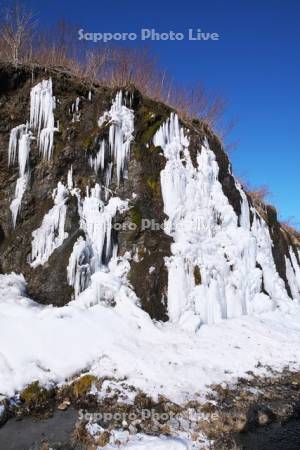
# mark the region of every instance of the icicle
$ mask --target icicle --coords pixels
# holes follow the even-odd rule
[[[292,248],[290,246],[289,252],[293,268],[294,268],[295,276],[295,283],[297,286],[300,294],[300,265]],[[298,249],[298,258],[300,261],[300,252]]]
[[[79,96],[78,98],[77,96],[75,103],[75,105],[73,102],[71,109],[72,115],[73,113],[72,119],[72,123],[81,121],[80,120],[81,114],[79,110],[80,100]]]
[[[52,79],[48,80],[44,80],[33,87],[31,91],[30,110],[30,126],[33,130],[38,132],[38,142],[40,151],[43,157],[48,160],[52,157],[54,132],[58,130],[54,124],[54,120],[55,98],[52,93]]]
[[[73,188],[74,187],[73,182],[73,168],[71,164],[71,167],[68,172],[67,179],[67,185],[70,192]]]
[[[273,245],[268,226],[264,220],[259,215],[253,206],[251,209],[253,216],[253,221],[251,229],[251,234],[255,237],[256,241],[257,262],[262,268],[264,287],[266,291],[272,299],[277,300],[281,299],[287,301],[289,298],[284,285],[284,281],[280,277],[277,271],[273,256]]]
[[[68,197],[68,190],[60,181],[53,193],[54,205],[44,217],[41,226],[32,233],[33,238],[32,245],[31,266],[35,268],[39,265],[45,264],[55,249],[59,247],[67,237],[68,235],[64,230],[67,206],[66,208],[66,201]]]
[[[12,130],[11,138],[9,149],[9,162],[14,162],[16,157],[16,153],[18,153],[19,177],[16,184],[15,194],[15,198],[11,203],[10,207],[12,214],[13,222],[13,226],[15,229],[18,213],[21,205],[22,199],[26,189],[29,179],[29,170],[28,163],[30,150],[30,146],[31,134],[28,130],[28,126],[22,125]]]
[[[238,190],[242,199],[241,204],[240,227],[241,226],[249,231],[250,228],[250,212],[249,203],[246,195],[240,184],[236,181],[236,187]]]
[[[111,244],[112,220],[118,210],[123,210],[127,206],[127,202],[123,201],[116,197],[110,199],[108,204],[105,207],[101,199],[101,188],[97,183],[86,196],[83,201],[81,213],[81,227],[85,232],[92,246],[94,254],[94,271],[99,270],[102,266],[102,260],[106,261],[109,257],[111,252]]]
[[[101,189],[98,183],[91,189],[87,188],[86,196],[80,203],[79,211],[80,219],[80,225],[86,236],[85,240],[79,239],[75,244],[69,260],[68,270],[68,278],[69,282],[74,288],[76,297],[87,285],[91,274],[100,271],[107,270],[107,265],[111,257],[116,257],[117,248],[114,242],[112,242],[112,222],[114,217],[118,211],[123,212],[128,206],[128,202],[115,197],[110,199],[106,206],[101,200]]]
[[[25,173],[25,175],[19,178],[18,179],[16,185],[15,193],[15,197],[13,201],[11,202],[10,209],[12,213],[13,225],[14,229],[15,228],[18,214],[21,204],[24,193],[25,193],[28,182],[29,175]]]
[[[23,124],[16,127],[11,130],[10,135],[8,153],[8,164],[9,166],[15,163],[16,155],[17,155],[18,143],[19,140],[21,135],[23,135],[26,131],[26,125]]]
[[[102,172],[104,170],[105,162],[105,149],[106,145],[105,140],[102,140],[100,143],[100,147],[98,152],[95,158],[92,157],[92,155],[89,159],[89,163],[90,167],[94,170],[97,175],[98,172],[100,168]]]
[[[286,269],[286,275],[293,299],[300,300],[300,267],[299,265],[293,249],[290,246],[289,251],[289,257],[285,257]]]
[[[69,259],[69,263],[67,269],[67,274],[69,285],[74,287],[75,298],[77,298],[80,293],[87,288],[89,284],[91,275],[90,271],[90,267],[89,263],[91,258],[91,251],[90,247],[87,243],[84,238],[80,236],[75,243],[71,254]]]
[[[105,122],[109,121],[110,125],[109,130],[109,140],[108,144],[111,157],[113,162],[116,166],[117,178],[117,183],[119,184],[122,176],[126,178],[126,169],[130,153],[130,147],[133,139],[134,123],[134,114],[132,110],[126,107],[123,103],[123,98],[122,91],[119,91],[116,96],[112,104],[110,111],[106,112],[99,118],[98,123],[99,127],[102,127]],[[97,158],[90,160],[90,164],[93,167],[101,167],[101,162],[104,157],[104,153],[100,150],[97,155],[100,158],[97,163]],[[110,169],[106,174],[106,181],[110,183]]]
[[[161,174],[161,186],[165,212],[168,218],[165,224],[165,232],[173,237],[174,243],[171,248],[172,256],[166,259],[169,274],[168,289],[168,311],[171,320],[185,327],[196,328],[201,323],[214,323],[226,318],[270,310],[274,307],[278,299],[288,299],[283,283],[276,270],[272,254],[272,247],[264,230],[250,231],[250,213],[246,196],[241,189],[242,202],[241,227],[238,226],[238,218],[224,193],[218,178],[219,169],[215,155],[210,149],[206,140],[200,148],[197,157],[197,168],[193,165],[189,151],[189,140],[179,122],[177,115],[172,113],[169,118],[157,131],[153,140],[154,145],[162,147],[167,163]],[[196,283],[194,272],[195,267],[199,269],[201,281]],[[261,292],[263,283],[270,297]],[[262,270],[258,267],[257,262],[261,265]]]

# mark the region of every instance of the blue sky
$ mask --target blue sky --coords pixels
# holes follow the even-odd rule
[[[142,28],[153,28],[161,32],[175,31],[186,33],[189,28],[200,29],[207,32],[218,32],[221,40],[207,42],[175,41],[156,41],[147,43],[159,57],[161,62],[178,80],[186,83],[200,81],[209,89],[222,95],[227,101],[226,119],[235,121],[235,127],[228,138],[229,143],[234,142],[237,146],[230,154],[235,174],[246,180],[253,186],[267,185],[271,191],[270,202],[276,205],[282,219],[293,218],[295,223],[300,223],[299,199],[300,195],[299,171],[300,161],[299,135],[300,113],[300,39],[299,35],[300,5],[299,0],[225,0],[193,0],[175,1],[165,0],[146,2],[139,0],[90,1],[31,0],[30,4],[38,11],[42,23],[49,24],[62,17],[87,31],[100,32],[138,32]]]

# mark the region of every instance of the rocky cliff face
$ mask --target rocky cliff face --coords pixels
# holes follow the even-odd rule
[[[115,288],[109,274],[125,275],[144,309],[153,319],[192,323],[214,322],[220,319],[274,308],[279,302],[300,299],[300,240],[296,233],[289,232],[280,225],[274,208],[263,205],[258,211],[231,173],[231,166],[219,140],[208,127],[197,121],[183,124],[167,106],[142,97],[134,88],[114,91],[100,86],[88,86],[60,71],[47,72],[41,69],[2,67],[0,73],[0,273],[21,272],[26,279],[28,296],[40,303],[62,306],[94,285],[90,295],[113,306]]]

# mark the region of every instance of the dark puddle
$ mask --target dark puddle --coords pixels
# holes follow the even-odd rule
[[[241,433],[237,436],[235,436],[235,441],[239,448],[246,450],[300,450],[300,420],[296,419],[288,422],[289,423],[283,424],[275,423],[265,427],[263,427],[252,432]]]
[[[45,441],[49,442],[50,446],[55,449],[62,449],[66,450],[76,448],[70,444],[72,432],[74,431],[75,426],[78,416],[78,412],[71,407],[65,411],[55,411],[52,417],[45,419],[39,420],[32,417],[26,417],[21,420],[11,419],[0,429],[0,450],[36,450],[40,448]]]

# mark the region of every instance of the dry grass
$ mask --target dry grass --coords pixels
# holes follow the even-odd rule
[[[77,28],[69,25],[62,20],[52,29],[41,31],[38,27],[38,21],[34,19],[34,14],[17,3],[5,10],[0,17],[0,61],[17,64],[38,64],[48,68],[62,68],[92,84],[97,83],[113,87],[125,87],[132,84],[145,95],[156,100],[164,102],[176,110],[185,119],[197,117],[212,127],[216,127],[222,116],[225,106],[224,102],[220,97],[206,94],[201,82],[189,88],[177,84],[165,70],[161,69],[156,59],[147,48],[129,48],[109,46],[105,44],[93,48],[77,38]]]
[[[270,194],[270,192],[267,186],[262,186],[255,189],[247,188],[247,185],[245,188],[252,201],[254,205],[254,206],[259,207],[264,209],[266,204],[267,204],[267,198]]]

